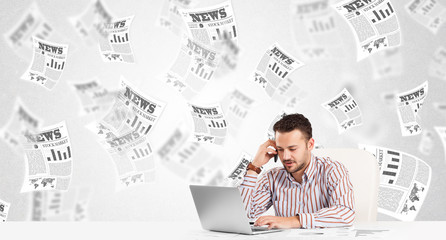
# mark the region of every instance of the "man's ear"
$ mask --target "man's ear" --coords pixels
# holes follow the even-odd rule
[[[314,146],[314,140],[315,139],[311,138],[308,140],[307,146],[308,150],[311,150],[309,151],[313,150]]]

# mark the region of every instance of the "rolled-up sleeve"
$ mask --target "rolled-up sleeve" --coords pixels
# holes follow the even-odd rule
[[[258,217],[272,206],[271,197],[271,193],[268,180],[267,174],[263,175],[258,181],[258,175],[252,175],[246,174],[242,183],[239,188],[244,206],[247,213],[248,218],[253,219]]]

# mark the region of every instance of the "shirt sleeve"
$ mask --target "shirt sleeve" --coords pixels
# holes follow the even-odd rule
[[[267,174],[264,174],[258,181],[258,175],[252,175],[246,174],[242,183],[239,187],[239,189],[244,206],[247,213],[248,218],[253,219],[258,217],[272,206],[271,193]]]
[[[355,216],[354,199],[353,186],[350,181],[348,173],[345,167],[341,163],[335,162],[333,167],[328,172],[327,184],[329,196],[329,207],[321,209],[315,213],[300,213],[299,218],[303,228],[316,228],[339,227],[345,227],[352,226]]]

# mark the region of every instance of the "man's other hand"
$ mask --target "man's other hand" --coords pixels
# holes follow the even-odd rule
[[[268,216],[260,216],[254,224],[254,226],[261,226],[268,225],[268,229],[277,228],[301,228],[301,224],[298,216],[288,217]]]

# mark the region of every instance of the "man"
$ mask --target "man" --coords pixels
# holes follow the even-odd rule
[[[266,211],[273,205],[277,216],[260,216],[253,225],[260,226],[268,225],[268,228],[310,228],[351,226],[355,217],[353,187],[349,179],[348,171],[342,164],[327,157],[323,158],[314,156],[311,152],[314,146],[311,124],[307,118],[301,114],[293,114],[285,116],[274,125],[275,141],[269,140],[262,144],[253,160],[248,166],[244,180],[239,189],[249,218],[254,219]],[[258,175],[261,171],[261,167],[267,163],[277,153],[284,167],[275,168],[268,171],[258,180]]]

